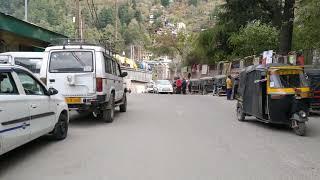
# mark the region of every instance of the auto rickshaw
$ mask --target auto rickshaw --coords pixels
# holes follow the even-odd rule
[[[213,95],[221,96],[222,95],[226,95],[226,82],[227,76],[225,75],[216,75],[218,76],[214,76],[213,87]]]
[[[279,64],[269,64],[267,65],[259,65],[251,66],[245,69],[240,73],[238,94],[237,99],[237,119],[240,121],[244,121],[246,116],[253,116],[257,118],[257,120],[267,123],[287,125],[292,128],[297,135],[303,136],[306,132],[306,123],[308,120],[310,90],[302,68],[298,66],[291,66]]]
[[[213,92],[213,77],[202,77],[204,78],[200,78],[200,91],[199,93],[203,95]]]
[[[194,94],[199,93],[200,87],[200,80],[198,79],[192,79],[190,80],[191,86],[191,93]]]

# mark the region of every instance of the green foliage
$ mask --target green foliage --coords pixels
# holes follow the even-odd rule
[[[294,35],[294,46],[296,50],[305,49],[320,49],[320,35],[319,31],[320,27],[320,13],[319,8],[320,10],[320,4],[318,0],[305,0],[301,5],[300,3],[300,8],[298,8],[297,16],[297,20],[295,24]]]
[[[134,17],[140,24],[142,21],[142,16],[141,11],[137,10],[134,15]]]
[[[122,6],[121,4],[118,10],[118,14],[120,21],[122,25],[128,25],[130,22],[132,18],[132,16],[129,12],[129,6],[127,4],[123,4]]]
[[[218,61],[222,61],[226,59],[231,53],[229,46],[227,42],[227,38],[229,37],[227,33],[228,32],[225,26],[219,25],[211,29],[206,30],[200,33],[196,41],[195,40],[194,48],[192,52],[196,55],[196,57],[192,56],[197,59],[192,59],[192,61],[196,61],[198,63],[204,63],[213,64]]]
[[[229,39],[230,43],[233,47],[234,51],[233,50],[234,55],[243,57],[251,55],[257,55],[262,52],[266,50],[278,49],[277,48],[277,47],[279,43],[279,32],[276,28],[266,24],[261,23],[260,21],[256,21],[256,22],[249,23],[244,27],[240,28],[239,32],[238,33],[234,33]]]
[[[0,12],[14,16],[21,19],[24,17],[23,9],[24,7],[24,1],[18,0],[0,0]]]
[[[188,0],[188,4],[190,5],[197,6],[198,4],[198,0]]]
[[[168,7],[170,3],[170,0],[161,0],[161,5],[165,7]]]
[[[114,13],[112,9],[110,8],[106,8],[104,7],[100,12],[98,16],[99,18],[100,23],[99,24],[100,27],[97,28],[103,28],[107,26],[108,25],[113,25],[114,23]]]

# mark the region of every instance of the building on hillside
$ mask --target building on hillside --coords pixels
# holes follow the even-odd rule
[[[67,38],[66,36],[59,34],[43,28],[27,22],[21,20],[9,15],[0,12],[0,52],[15,51],[44,51],[45,48],[54,41],[58,39]]]

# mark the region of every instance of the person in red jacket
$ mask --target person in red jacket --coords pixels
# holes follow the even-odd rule
[[[180,76],[176,81],[176,92],[177,94],[181,94],[182,83],[182,79],[181,81]]]

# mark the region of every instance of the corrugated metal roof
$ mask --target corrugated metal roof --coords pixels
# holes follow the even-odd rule
[[[13,33],[23,37],[39,40],[44,42],[51,43],[54,39],[63,38],[67,38],[67,36],[51,31],[28,22],[21,20],[9,15],[0,12],[0,30],[1,30]]]

